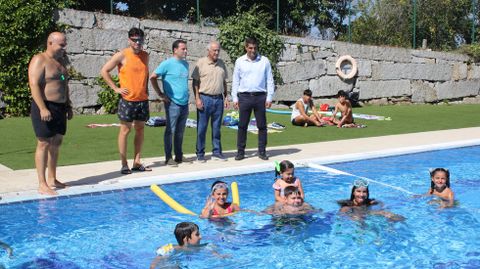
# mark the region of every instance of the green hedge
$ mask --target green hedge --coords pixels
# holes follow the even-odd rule
[[[3,100],[6,104],[5,113],[8,115],[17,116],[28,115],[30,106],[30,91],[28,85],[28,65],[32,56],[44,49],[47,37],[51,31],[60,30],[55,23],[53,14],[56,9],[71,6],[74,2],[70,0],[6,0],[0,2],[0,89],[3,93]]]

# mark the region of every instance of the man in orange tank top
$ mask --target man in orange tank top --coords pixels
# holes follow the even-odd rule
[[[129,174],[133,171],[151,171],[151,168],[143,165],[140,158],[141,151],[144,140],[144,130],[145,122],[149,117],[148,91],[147,87],[149,71],[148,70],[148,55],[143,49],[144,33],[141,29],[135,28],[131,28],[128,33],[128,41],[129,47],[115,54],[103,67],[101,71],[101,75],[106,82],[116,93],[121,94],[121,98],[118,107],[118,116],[120,120],[120,129],[118,137],[118,144],[122,167],[120,171],[123,174]],[[132,169],[129,168],[127,160],[127,139],[132,127],[135,129],[134,148],[134,159]],[[115,84],[110,73],[116,66],[118,68],[120,87]]]

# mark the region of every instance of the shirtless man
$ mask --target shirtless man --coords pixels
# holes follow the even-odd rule
[[[65,188],[65,184],[57,180],[56,175],[57,162],[59,153],[59,149],[66,131],[66,120],[72,118],[73,114],[71,104],[69,97],[68,80],[68,73],[65,64],[65,49],[67,44],[65,35],[59,32],[52,32],[48,38],[46,51],[38,54],[33,57],[28,67],[29,84],[33,100],[31,106],[31,115],[32,123],[37,139],[37,145],[35,155],[35,161],[39,184],[38,193],[46,195],[57,195],[56,188]],[[48,178],[46,178],[45,173],[48,166]]]
[[[333,114],[332,115],[332,122],[337,125],[338,128],[344,127],[348,128],[349,127],[356,127],[356,125],[353,118],[352,106],[350,102],[347,98],[347,94],[342,90],[340,90],[337,95],[338,99],[338,103],[335,105],[335,109]],[[341,112],[341,116],[340,119],[337,119],[336,116],[338,112]]]

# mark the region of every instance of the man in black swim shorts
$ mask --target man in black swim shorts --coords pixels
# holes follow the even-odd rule
[[[65,34],[58,32],[52,32],[48,38],[46,51],[38,54],[33,57],[28,67],[29,84],[33,100],[32,102],[31,113],[32,124],[37,138],[37,145],[35,155],[35,161],[39,183],[38,193],[46,195],[57,195],[55,189],[67,187],[64,183],[60,182],[56,177],[56,171],[60,145],[66,132],[66,120],[73,117],[72,109],[69,97],[68,82],[67,80],[68,74],[65,64],[65,48],[67,44]],[[48,166],[48,178],[45,174]]]

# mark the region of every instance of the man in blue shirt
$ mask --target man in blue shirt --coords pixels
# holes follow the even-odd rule
[[[186,40],[177,40],[172,45],[173,55],[174,56],[162,62],[150,76],[150,80],[153,87],[157,94],[164,99],[166,115],[166,129],[164,134],[165,164],[172,166],[176,166],[180,163],[184,161],[182,148],[184,132],[189,111],[188,110],[189,93],[188,90],[188,78],[189,70],[188,63],[185,59],[187,54]],[[162,80],[164,93],[161,92],[157,80],[160,76]],[[173,148],[176,159],[172,159],[172,135],[173,137]]]
[[[239,109],[239,121],[237,137],[237,154],[234,160],[241,160],[245,158],[245,149],[246,145],[248,124],[250,120],[251,113],[253,110],[258,130],[258,157],[263,160],[269,160],[266,153],[267,135],[266,108],[270,108],[274,91],[274,82],[270,62],[267,58],[258,54],[258,41],[254,38],[246,38],[245,43],[246,54],[240,57],[236,60],[233,74],[232,87],[232,97],[235,109]]]

